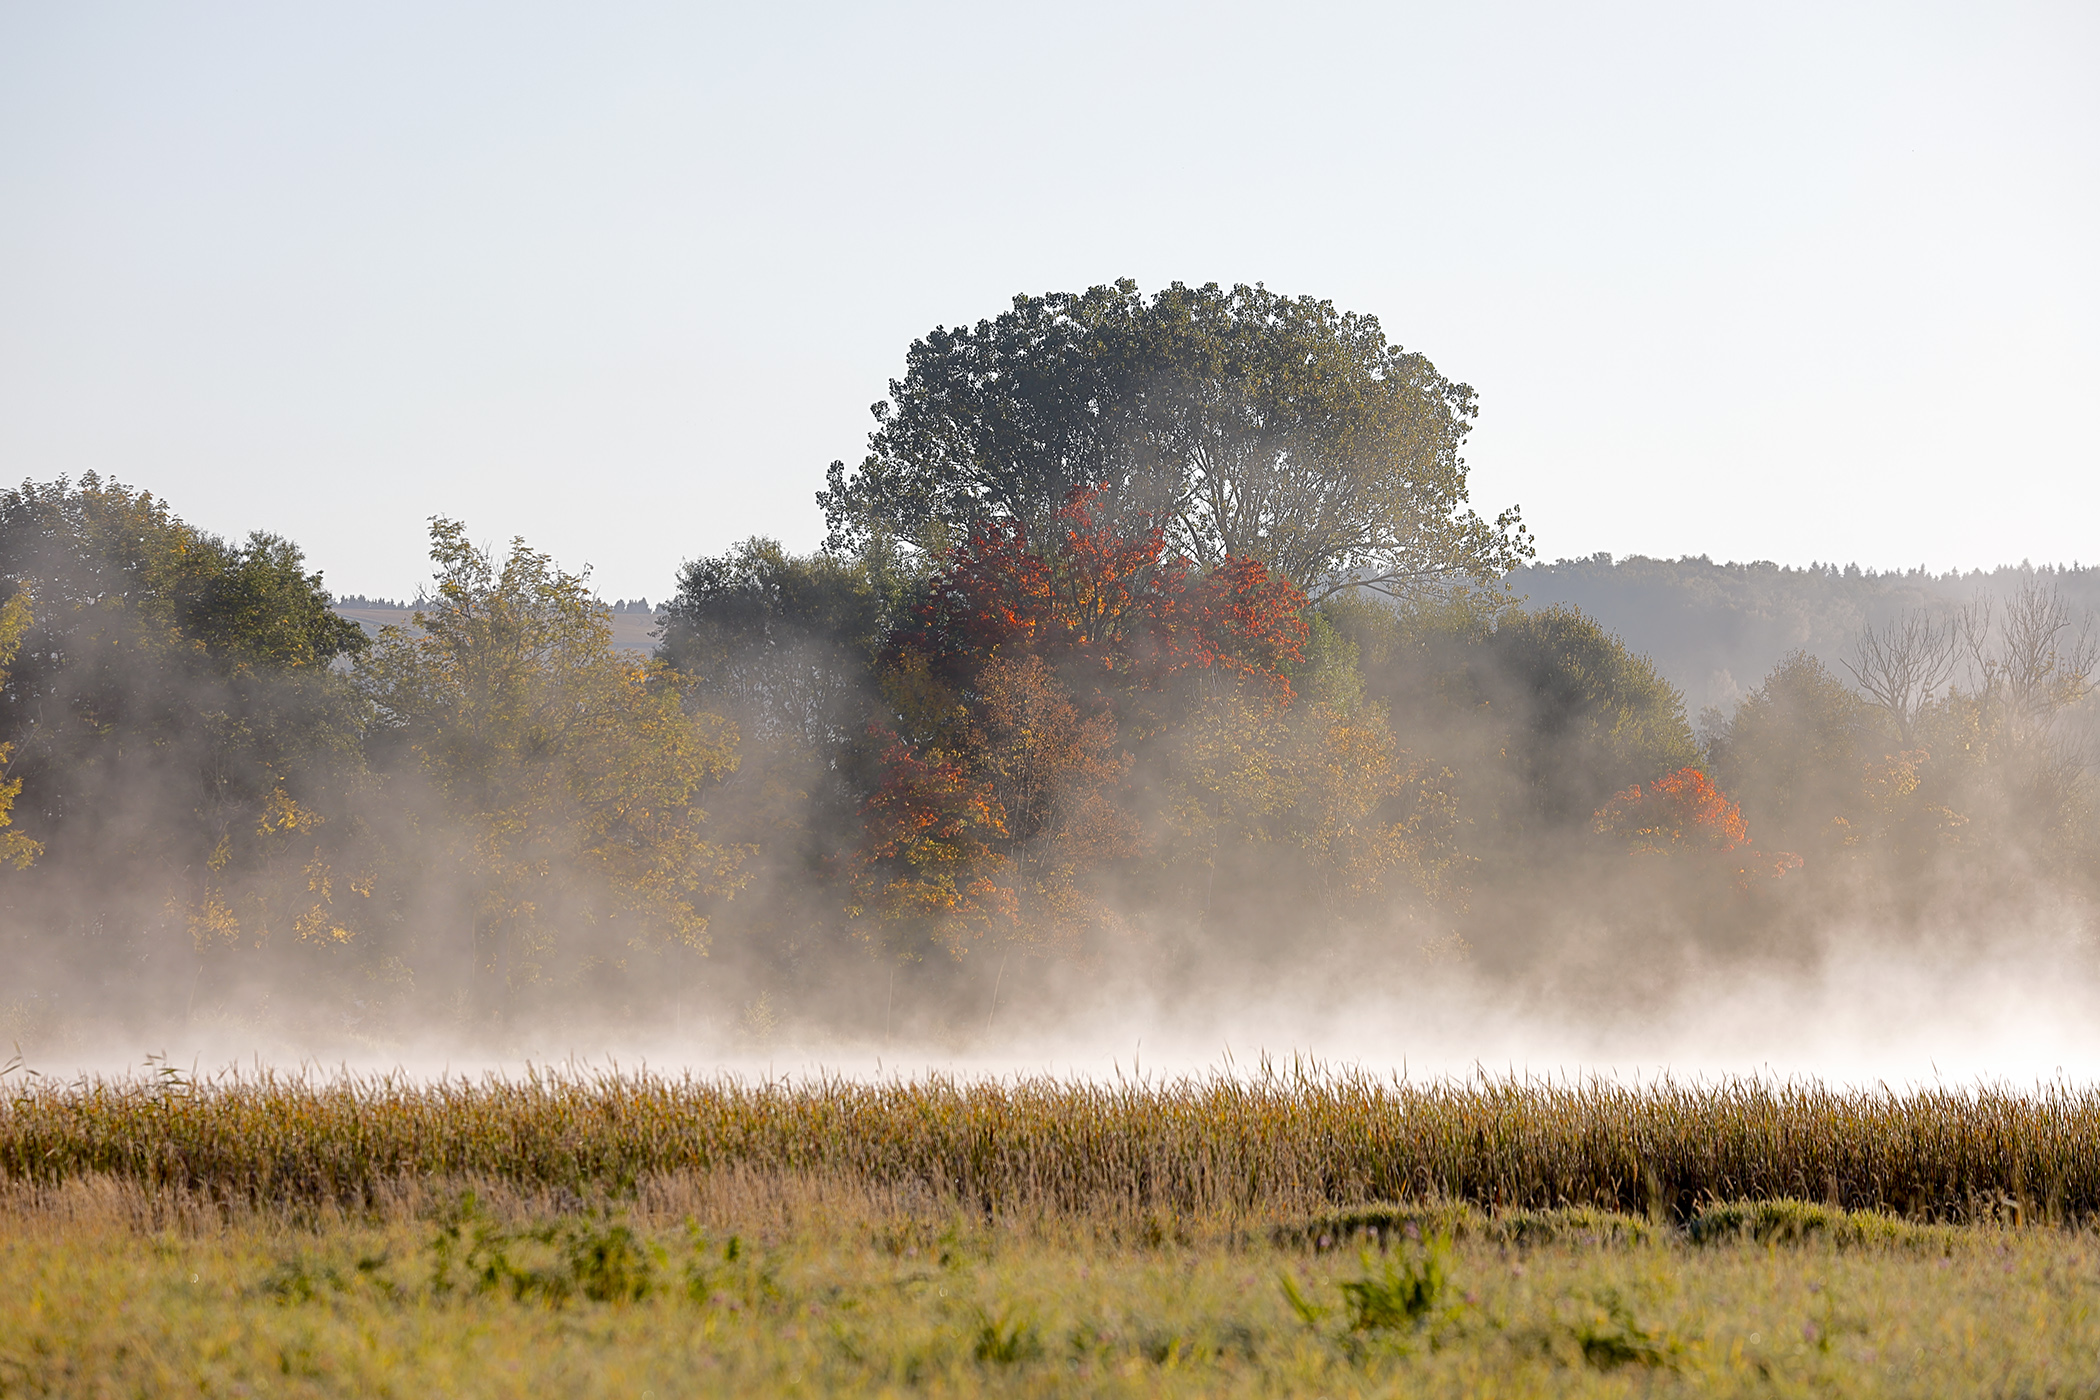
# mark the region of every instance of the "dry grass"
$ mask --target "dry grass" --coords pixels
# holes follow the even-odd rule
[[[1919,1220],[2080,1223],[2100,1210],[2100,1092],[2062,1087],[1897,1093],[1743,1081],[1642,1087],[1502,1081],[1414,1084],[1311,1071],[1120,1084],[1045,1080],[755,1083],[610,1073],[464,1082],[231,1075],[200,1084],[169,1071],[146,1079],[12,1082],[0,1104],[0,1179],[46,1186],[96,1177],[137,1184],[163,1196],[229,1205],[298,1202],[363,1208],[388,1202],[405,1182],[480,1179],[582,1199],[630,1197],[644,1179],[737,1172],[850,1180],[876,1191],[958,1202],[975,1211],[1280,1218],[1374,1201],[1445,1201],[1502,1211],[1589,1208],[1684,1222],[1705,1202],[1803,1199]]]

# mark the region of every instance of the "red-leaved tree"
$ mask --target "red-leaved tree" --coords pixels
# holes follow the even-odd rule
[[[930,582],[922,602],[887,642],[884,685],[896,725],[876,731],[881,750],[855,863],[856,910],[878,916],[882,941],[905,948],[927,937],[958,954],[1013,919],[1031,942],[1068,947],[1115,921],[1089,887],[1101,872],[1140,851],[1143,840],[1128,797],[1126,738],[1158,729],[1186,679],[1200,675],[1271,707],[1290,704],[1287,664],[1303,661],[1305,594],[1256,560],[1231,556],[1209,572],[1167,551],[1160,527],[1116,523],[1099,487],[1075,491],[1060,513],[1050,549],[1031,548],[1019,523],[995,518],[978,524]]]
[[[1632,855],[1673,856],[1718,864],[1728,869],[1739,889],[1747,889],[1757,879],[1776,879],[1803,863],[1797,854],[1758,852],[1751,839],[1737,803],[1721,792],[1701,770],[1689,766],[1643,785],[1638,783],[1618,793],[1594,815],[1593,828],[1600,833],[1619,837]]]
[[[1231,555],[1206,574],[1185,557],[1166,555],[1164,530],[1154,525],[1121,530],[1105,512],[1102,487],[1077,489],[1060,512],[1055,548],[1045,554],[1030,547],[1018,522],[995,519],[979,524],[931,582],[926,599],[892,641],[892,658],[921,657],[936,676],[967,692],[981,667],[994,656],[1036,655],[1068,678],[1090,704],[1112,703],[1130,693],[1157,692],[1188,671],[1214,669],[1287,703],[1292,690],[1282,667],[1303,660],[1305,594],[1255,559]]]

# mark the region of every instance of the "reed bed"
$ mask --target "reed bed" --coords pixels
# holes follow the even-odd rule
[[[484,1180],[593,1198],[630,1194],[650,1178],[727,1172],[845,1180],[870,1189],[920,1191],[985,1213],[1139,1211],[1272,1217],[1372,1202],[1444,1201],[1499,1211],[1587,1207],[1685,1221],[1710,1201],[1804,1200],[1937,1221],[2086,1222],[2100,1212],[2100,1091],[2063,1085],[1900,1092],[1743,1080],[1690,1084],[1500,1080],[1419,1083],[1299,1067],[1256,1074],[1113,1082],[965,1079],[751,1081],[612,1072],[456,1080],[238,1073],[194,1081],[170,1072],[126,1079],[15,1080],[0,1089],[0,1180],[41,1187],[101,1177],[225,1205],[306,1202],[356,1208],[397,1195],[403,1183]]]

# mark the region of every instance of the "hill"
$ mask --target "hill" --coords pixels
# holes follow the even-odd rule
[[[1558,604],[1576,605],[1649,659],[1683,692],[1691,715],[1712,704],[1726,713],[1791,651],[1804,650],[1838,672],[1864,626],[1880,626],[1911,609],[1946,610],[1986,597],[2007,599],[2030,580],[2056,587],[2076,611],[2100,610],[2100,568],[2020,565],[1968,572],[1874,571],[1848,566],[1783,567],[1768,561],[1716,564],[1703,555],[1670,560],[1602,554],[1521,568],[1508,578],[1509,587],[1535,608]]]

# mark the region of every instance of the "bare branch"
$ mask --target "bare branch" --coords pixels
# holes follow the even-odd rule
[[[1862,630],[1852,658],[1843,661],[1865,695],[1890,715],[1907,747],[1913,741],[1918,714],[1951,677],[1967,632],[1962,618],[1943,623],[1921,610],[1912,610],[1879,629],[1870,625]]]

